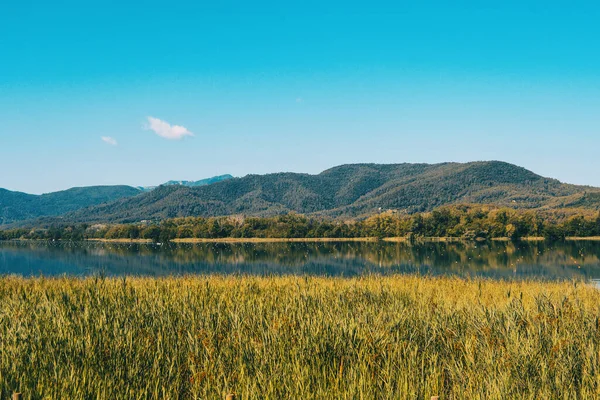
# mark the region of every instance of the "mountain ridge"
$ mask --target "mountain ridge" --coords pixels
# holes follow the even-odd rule
[[[600,188],[565,184],[555,179],[543,177],[522,167],[499,161],[480,161],[468,163],[414,164],[348,164],[330,168],[316,175],[285,172],[262,175],[248,175],[200,187],[164,186],[134,199],[122,199],[112,203],[99,205],[65,215],[66,219],[79,222],[130,222],[190,216],[218,216],[227,215],[270,216],[292,212],[326,217],[361,218],[386,209],[410,213],[428,211],[443,205],[463,203],[486,203],[517,208],[551,208],[583,206],[596,209],[600,206]]]

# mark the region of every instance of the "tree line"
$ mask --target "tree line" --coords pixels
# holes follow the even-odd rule
[[[17,239],[73,240],[95,239],[149,239],[156,242],[165,242],[178,238],[300,238],[415,237],[452,237],[470,240],[479,239],[505,238],[516,239],[532,236],[558,240],[573,236],[580,237],[600,236],[600,213],[564,211],[519,210],[489,206],[454,205],[442,207],[431,212],[411,214],[385,212],[364,219],[338,220],[313,217],[293,213],[271,217],[242,217],[236,216],[203,218],[199,217],[174,218],[152,223],[114,224],[64,224],[32,229],[15,229],[0,231],[0,240]]]

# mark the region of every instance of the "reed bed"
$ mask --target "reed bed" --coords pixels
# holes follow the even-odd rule
[[[221,399],[225,393],[236,393],[238,399],[427,399],[436,394],[442,399],[543,399],[597,398],[600,394],[600,295],[596,289],[583,283],[501,282],[447,278],[422,278],[413,276],[365,277],[357,279],[284,277],[214,277],[150,278],[0,278],[0,398],[9,398],[13,391],[22,391],[24,399],[58,398],[83,399]]]

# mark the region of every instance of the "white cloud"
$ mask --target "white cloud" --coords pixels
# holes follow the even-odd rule
[[[113,146],[117,146],[118,143],[117,143],[116,139],[107,136],[103,136],[102,138],[101,136],[101,140],[108,144]]]
[[[186,136],[195,136],[188,129],[182,126],[176,125],[171,125],[167,122],[150,116],[147,117],[148,121],[148,126],[147,124],[146,129],[154,131],[158,135],[164,138],[172,140],[179,140]]]

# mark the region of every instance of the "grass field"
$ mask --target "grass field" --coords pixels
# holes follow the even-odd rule
[[[236,392],[239,399],[377,399],[426,399],[435,394],[444,399],[543,399],[598,398],[600,394],[600,293],[590,286],[575,282],[557,283],[470,281],[451,278],[425,278],[401,276],[348,279],[277,277],[273,278],[231,277],[87,279],[0,278],[0,398],[5,399],[15,390],[23,392],[23,398],[116,399],[221,398],[227,392]]]

